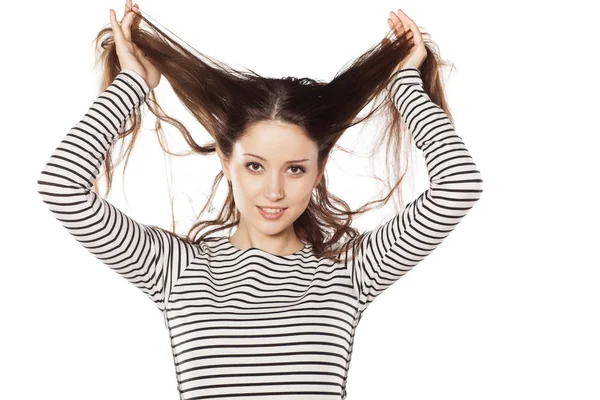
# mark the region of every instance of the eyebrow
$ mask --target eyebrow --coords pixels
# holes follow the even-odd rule
[[[255,157],[260,159],[264,161],[268,161],[266,159],[260,156],[250,153],[243,153],[243,155],[246,155]],[[301,159],[297,160],[292,160],[286,162],[288,163],[297,163],[306,161],[310,161],[310,159]]]

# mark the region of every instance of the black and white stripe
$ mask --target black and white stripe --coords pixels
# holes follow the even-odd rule
[[[476,165],[462,140],[456,133],[448,117],[443,110],[431,100],[426,92],[418,68],[407,67],[397,72],[388,86],[405,126],[411,133],[416,147],[423,152],[429,176],[429,187],[405,207],[403,211],[375,229],[362,234],[365,238],[358,250],[358,256],[354,263],[348,263],[348,270],[357,293],[361,313],[383,291],[395,282],[432,252],[445,239],[481,196],[483,181]],[[348,245],[350,255],[353,247]]]
[[[355,331],[361,315],[374,298],[412,268],[443,241],[480,196],[482,180],[476,166],[442,110],[433,103],[424,92],[418,70],[406,68],[395,73],[390,88],[402,116],[414,135],[417,147],[424,152],[430,176],[430,188],[409,204],[401,213],[375,229],[367,232],[355,262],[342,264],[314,256],[309,243],[302,251],[286,256],[274,255],[255,248],[243,250],[234,247],[226,237],[210,238],[195,246],[156,227],[136,222],[91,190],[111,143],[124,128],[129,115],[145,100],[150,90],[144,80],[132,70],[122,70],[113,82],[95,101],[79,123],[72,128],[53,153],[38,179],[38,191],[46,205],[71,235],[93,255],[144,292],[163,313],[170,337],[181,399],[344,399]]]

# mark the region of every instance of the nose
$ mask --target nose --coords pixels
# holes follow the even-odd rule
[[[265,188],[265,192],[264,194],[266,198],[273,202],[274,202],[284,197],[284,182],[283,177],[280,176],[276,174],[270,178],[267,182]]]

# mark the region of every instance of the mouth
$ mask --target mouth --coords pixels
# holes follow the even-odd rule
[[[264,209],[260,206],[257,206],[258,209],[261,215],[265,218],[269,220],[274,220],[279,218],[284,214],[287,209],[287,207],[284,208],[280,208],[279,211],[275,211],[278,210],[273,208],[268,208]]]

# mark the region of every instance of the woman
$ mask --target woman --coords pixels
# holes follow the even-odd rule
[[[394,40],[385,39],[330,82],[291,78],[275,79],[233,70],[217,62],[197,57],[156,28],[127,0],[124,19],[118,24],[114,10],[109,10],[113,38],[104,42],[104,89],[81,120],[69,131],[44,168],[38,182],[38,193],[62,224],[89,252],[144,292],[162,312],[170,335],[180,399],[232,399],[266,397],[281,399],[344,399],[355,330],[365,310],[375,298],[438,247],[482,195],[482,178],[464,143],[454,130],[439,80],[437,56],[426,46],[417,25],[401,11],[390,13],[389,25],[394,33]],[[101,197],[93,189],[101,164],[105,160],[110,189],[110,147],[115,141],[140,130],[140,104],[147,104],[159,120],[173,123],[150,97],[164,74],[181,100],[216,141],[200,147],[181,124],[176,124],[196,154],[217,153],[230,191],[218,219],[199,222],[195,228],[212,225],[217,227],[196,239],[135,221]],[[431,186],[399,213],[375,229],[359,234],[350,225],[353,216],[367,211],[364,205],[356,212],[327,191],[324,172],[329,153],[346,129],[372,116],[379,107],[360,120],[355,117],[375,96],[387,92],[386,105],[392,121],[385,133],[398,140],[400,122],[405,124],[425,156]],[[216,231],[236,226],[232,236],[207,236]],[[155,30],[156,37],[138,28],[142,18]],[[386,203],[399,181],[381,202]],[[398,141],[392,152],[398,155]]]

